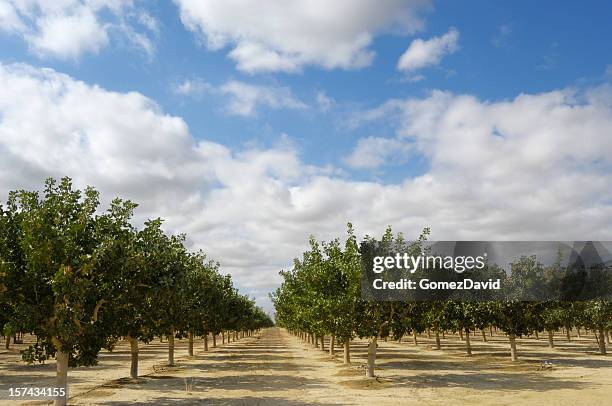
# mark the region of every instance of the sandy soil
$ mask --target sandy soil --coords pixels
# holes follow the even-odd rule
[[[335,359],[279,328],[263,330],[258,336],[243,339],[204,352],[201,340],[197,340],[195,357],[187,357],[186,341],[177,341],[177,367],[162,368],[166,355],[166,343],[154,342],[141,349],[141,377],[136,382],[123,378],[129,374],[129,350],[123,342],[111,353],[103,351],[97,367],[72,369],[69,373],[70,404],[87,405],[91,404],[228,405],[330,405],[334,404],[367,405],[439,405],[451,403],[457,405],[548,405],[557,403],[565,405],[605,405],[612,397],[612,356],[595,355],[596,346],[593,337],[577,339],[575,335],[569,344],[559,334],[555,349],[548,349],[545,339],[536,340],[532,338],[519,340],[520,362],[508,362],[507,340],[501,333],[485,344],[478,337],[472,337],[474,356],[468,359],[464,354],[464,343],[456,336],[447,336],[440,351],[432,349],[432,339],[420,336],[417,348],[410,339],[403,343],[381,341],[378,350],[378,379],[368,380],[363,377],[366,344],[358,339],[353,345],[353,366],[342,366],[340,347]],[[28,366],[18,361],[18,345],[11,350],[0,351],[0,391],[6,391],[9,386],[39,386],[52,385],[55,363]],[[539,370],[541,360],[552,361],[553,369]]]

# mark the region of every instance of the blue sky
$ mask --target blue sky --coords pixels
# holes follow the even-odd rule
[[[251,142],[269,146],[284,132],[298,143],[304,160],[319,165],[329,164],[343,166],[342,159],[361,136],[393,136],[392,128],[346,129],[343,123],[344,115],[359,109],[372,108],[391,98],[422,96],[432,89],[442,89],[457,93],[471,93],[485,100],[511,99],[522,93],[534,93],[600,81],[610,63],[611,46],[605,38],[612,38],[612,5],[608,2],[538,2],[537,7],[528,1],[506,2],[473,1],[466,3],[447,1],[433,3],[433,10],[423,12],[426,27],[412,35],[382,35],[375,38],[372,48],[376,53],[373,64],[361,69],[327,69],[309,66],[299,73],[269,73],[251,74],[238,71],[227,57],[227,49],[208,52],[192,32],[188,31],[181,22],[178,9],[174,3],[157,1],[146,5],[146,11],[159,22],[160,33],[153,37],[156,51],[151,56],[120,40],[94,54],[86,53],[75,59],[62,60],[52,56],[41,58],[29,51],[28,44],[14,35],[3,34],[0,55],[2,62],[25,62],[32,65],[50,67],[80,80],[120,92],[137,91],[158,102],[165,112],[183,117],[196,137],[204,137],[238,149]],[[289,86],[297,98],[309,104],[314,103],[319,91],[338,102],[332,115],[315,111],[262,110],[255,118],[234,117],[223,113],[218,97],[210,94],[195,98],[185,98],[172,93],[172,86],[189,79],[199,79],[218,84],[232,79],[265,85]],[[423,81],[403,82],[405,75],[396,69],[397,60],[414,38],[426,39],[444,34],[450,27],[456,27],[460,34],[458,51],[446,57],[437,65],[422,69]],[[357,171],[352,175],[362,179],[372,175],[383,180],[397,180],[397,166],[372,173]],[[416,162],[416,169],[408,162],[401,171],[420,172],[422,162]]]
[[[364,232],[380,232],[390,223],[412,235],[424,226],[432,226],[436,238],[532,238],[612,236],[609,191],[597,198],[570,202],[586,218],[567,214],[568,196],[554,194],[562,187],[584,186],[583,175],[593,181],[590,192],[609,190],[609,158],[598,155],[610,146],[610,83],[612,76],[612,3],[603,1],[583,2],[398,1],[378,2],[363,0],[349,18],[347,2],[312,1],[311,7],[288,8],[244,0],[215,5],[207,1],[95,2],[71,0],[56,8],[37,2],[0,1],[0,56],[5,84],[32,80],[31,94],[17,87],[0,89],[0,146],[12,153],[4,159],[8,173],[0,182],[1,191],[38,182],[37,175],[71,175],[79,182],[96,184],[109,195],[125,193],[144,203],[143,216],[163,215],[172,230],[191,232],[193,245],[208,250],[237,275],[237,281],[265,303],[265,292],[277,284],[276,271],[297,256],[311,232],[325,238],[341,234],[346,221],[353,220]],[[86,175],[64,166],[16,153],[38,138],[67,152],[72,143],[54,142],[64,130],[53,127],[58,108],[70,92],[50,90],[48,110],[26,113],[42,94],[33,89],[59,82],[68,88],[82,82],[90,94],[82,102],[119,119],[125,102],[145,118],[175,117],[188,127],[160,133],[160,150],[152,149],[143,165],[163,165],[162,179],[143,177],[150,187],[135,188],[129,173],[111,175],[93,170]],[[94,146],[105,128],[119,129],[117,148],[129,148],[120,142],[148,142],[135,123],[124,131],[96,116],[87,122],[66,125]],[[534,155],[551,163],[550,176],[562,173],[563,186],[541,192],[541,202],[508,203],[509,196],[532,194],[533,186],[551,183],[546,169],[535,170]],[[175,208],[162,189],[174,179],[189,207]],[[241,203],[241,184],[259,185],[251,193],[274,193],[256,204]],[[28,135],[15,128],[44,113],[51,121]],[[285,222],[272,227],[269,216],[241,218],[237,213],[255,212],[284,213]],[[498,186],[514,178],[536,180],[510,191]],[[188,175],[173,167],[193,159],[196,173]],[[588,134],[589,151],[576,150],[577,134]],[[7,165],[15,160],[28,169],[22,179]],[[401,56],[415,45],[405,69],[397,68]],[[360,34],[370,39],[343,56],[342,50],[359,42]],[[148,102],[131,104],[130,91],[144,96]],[[90,148],[86,152],[101,163],[106,157]],[[429,200],[444,200],[447,205],[428,209]],[[255,178],[230,170],[243,165]],[[543,212],[561,221],[541,222]],[[192,147],[174,143],[183,136]],[[253,261],[239,260],[247,249]],[[472,136],[487,127],[488,137]],[[344,201],[334,201],[329,193],[344,196]],[[114,91],[121,101],[105,100]],[[565,142],[568,150],[558,150],[557,142]],[[279,29],[264,25],[267,21],[277,22]],[[168,150],[185,161],[170,159]],[[159,123],[142,129],[155,132]],[[569,132],[556,136],[557,126]],[[464,157],[453,159],[453,150]],[[181,219],[173,210],[186,213]]]

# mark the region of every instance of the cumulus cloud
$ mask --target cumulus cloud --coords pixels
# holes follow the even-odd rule
[[[182,23],[197,35],[209,50],[217,50],[232,46],[228,56],[236,62],[238,69],[248,72],[275,71],[297,71],[306,65],[315,65],[330,69],[335,68],[350,69],[370,65],[375,53],[370,49],[374,36],[382,32],[393,32],[403,34],[413,33],[424,25],[419,14],[430,6],[430,0],[394,0],[382,2],[375,0],[337,0],[333,1],[317,0],[305,2],[300,0],[265,2],[250,0],[230,0],[226,1],[204,0],[175,0],[179,7]]]
[[[373,169],[381,166],[405,163],[408,159],[411,149],[410,145],[406,140],[378,137],[366,137],[359,140],[356,147],[349,156],[345,158],[345,163],[353,168],[360,169]]]
[[[371,116],[375,119],[394,113],[398,123],[398,136],[413,140],[415,149],[427,158],[430,168],[427,173],[409,182],[411,199],[428,195],[432,197],[429,220],[437,235],[453,238],[524,239],[607,239],[612,233],[612,181],[609,175],[612,161],[608,153],[612,147],[609,129],[612,124],[612,87],[604,86],[586,91],[561,90],[532,95],[523,94],[510,101],[487,102],[468,95],[454,95],[447,92],[435,91],[426,99],[395,100],[381,107]],[[418,191],[418,184],[427,185],[427,190]]]
[[[119,33],[135,46],[145,51],[149,56],[155,52],[155,45],[146,32],[138,31],[131,22],[132,18],[149,31],[156,31],[155,19],[141,10],[137,15],[132,12],[134,6],[132,1],[118,0],[105,1],[89,0],[73,0],[57,1],[31,0],[27,1],[9,0],[0,0],[0,31],[21,36],[26,41],[33,52],[42,57],[50,56],[62,59],[76,59],[85,52],[96,53],[109,44],[111,33]]]
[[[3,195],[15,188],[38,188],[46,176],[72,175],[77,186],[96,185],[106,201],[118,195],[141,203],[136,221],[159,216],[165,218],[168,231],[188,233],[190,247],[203,249],[233,275],[239,286],[261,299],[279,283],[278,270],[291,266],[291,260],[306,248],[309,234],[325,240],[343,234],[348,220],[355,224],[359,234],[379,235],[387,224],[414,237],[424,226],[432,227],[434,239],[612,239],[612,186],[609,130],[612,126],[612,88],[604,86],[582,92],[563,90],[520,96],[508,101],[484,101],[472,96],[436,91],[424,98],[395,100],[366,115],[367,119],[395,122],[398,139],[412,144],[412,153],[421,154],[428,162],[428,172],[390,184],[354,180],[336,174],[333,170],[307,164],[287,139],[271,148],[233,150],[219,143],[193,137],[183,119],[166,114],[153,101],[136,92],[119,93],[86,84],[52,70],[20,65],[0,65],[0,190]]]
[[[459,32],[452,26],[447,33],[438,37],[434,37],[428,40],[418,39],[413,40],[407,50],[401,56],[397,65],[397,70],[408,72],[414,71],[429,66],[438,65],[444,56],[454,53],[459,49],[458,43],[459,37]]]

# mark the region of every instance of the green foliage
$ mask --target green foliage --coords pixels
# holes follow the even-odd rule
[[[479,296],[479,301],[441,299],[436,301],[420,302],[408,301],[400,302],[365,300],[361,296],[361,271],[377,256],[393,256],[397,253],[419,256],[423,242],[429,236],[429,229],[425,229],[415,241],[407,241],[401,233],[396,235],[388,227],[380,240],[367,236],[358,245],[351,224],[343,251],[339,239],[326,243],[311,238],[309,251],[304,252],[301,259],[295,259],[292,270],[280,272],[284,283],[271,295],[276,311],[277,323],[291,330],[320,335],[335,335],[341,342],[356,336],[363,338],[392,336],[396,340],[409,333],[422,332],[429,328],[438,331],[462,331],[488,328],[494,326],[517,338],[544,329],[556,330],[561,327],[584,326],[595,329],[609,329],[612,325],[612,309],[609,301],[587,301],[579,302],[549,301],[543,302],[535,300],[545,295],[550,286],[561,285],[566,278],[559,261],[547,269],[532,256],[520,258],[511,264],[509,274],[496,265],[487,265],[483,269],[474,271],[476,279],[501,279],[506,290],[501,301],[497,295]],[[587,282],[593,285],[605,280],[600,272],[590,272]],[[415,274],[420,276],[424,269],[417,269]],[[533,301],[521,301],[526,297],[531,297]]]
[[[233,287],[229,276],[220,276],[218,263],[207,261],[204,253],[189,253],[184,246],[185,236],[169,236],[162,229],[162,219],[149,220],[141,231],[130,223],[136,204],[118,199],[113,200],[106,211],[100,212],[98,192],[89,186],[83,190],[74,189],[69,178],[59,180],[48,179],[42,192],[20,190],[9,193],[6,204],[0,206],[0,325],[6,333],[17,332],[36,334],[36,343],[21,353],[25,362],[44,362],[61,350],[69,355],[69,366],[94,365],[101,347],[111,348],[120,337],[128,336],[148,342],[153,336],[174,332],[179,336],[194,331],[204,333],[221,329],[256,329],[272,325],[271,319],[249,299],[239,295]]]

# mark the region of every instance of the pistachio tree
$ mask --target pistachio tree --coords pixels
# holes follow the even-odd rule
[[[17,312],[23,315],[26,331],[36,334],[37,342],[22,354],[27,362],[42,361],[54,356],[57,361],[57,386],[66,386],[68,366],[93,365],[97,362],[97,353],[107,344],[112,333],[100,319],[101,308],[111,301],[110,290],[100,281],[105,279],[107,270],[103,267],[109,254],[121,243],[107,232],[109,226],[121,228],[131,216],[134,205],[129,202],[116,200],[110,210],[102,214],[96,214],[99,207],[98,192],[90,186],[82,190],[74,189],[70,178],[64,178],[58,182],[53,179],[47,179],[43,192],[21,190],[13,195],[9,204],[18,231],[15,236],[22,255],[19,266],[11,267],[11,282],[19,299]],[[56,401],[60,404],[66,402],[64,398]]]

